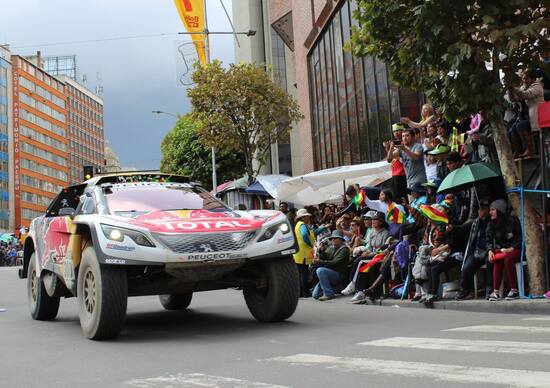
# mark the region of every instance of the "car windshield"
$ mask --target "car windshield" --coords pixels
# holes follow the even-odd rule
[[[169,186],[159,185],[157,186],[113,186],[108,188],[104,191],[110,214],[133,217],[155,211],[176,210],[195,210],[202,209],[212,211],[225,211],[229,210],[223,203],[206,191],[200,188],[195,188],[188,186]]]

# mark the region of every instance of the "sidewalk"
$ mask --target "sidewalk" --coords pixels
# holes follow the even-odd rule
[[[550,315],[550,299],[521,299],[510,301],[505,300],[493,302],[481,299],[475,300],[460,301],[450,300],[445,300],[434,302],[432,309],[452,310],[476,312],[497,313],[526,314],[545,314]],[[376,305],[405,308],[428,308],[423,304],[406,300],[384,299],[367,303]]]

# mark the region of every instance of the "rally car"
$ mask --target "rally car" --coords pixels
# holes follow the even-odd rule
[[[154,173],[121,173],[94,177],[82,184],[65,188],[51,203],[45,214],[33,220],[24,247],[23,267],[19,272],[20,278],[27,278],[27,290],[31,316],[38,320],[54,320],[57,314],[61,297],[76,297],[82,331],[89,339],[106,339],[118,336],[124,326],[128,296],[159,295],[160,302],[168,311],[188,308],[194,292],[231,288],[242,289],[248,309],[259,322],[273,322],[287,319],[295,312],[299,295],[299,284],[297,271],[291,256],[297,247],[287,216],[277,211],[233,211],[205,190],[185,177]]]

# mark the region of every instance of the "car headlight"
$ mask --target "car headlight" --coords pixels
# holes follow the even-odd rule
[[[132,240],[138,245],[148,247],[155,247],[155,245],[142,233],[132,230],[124,228],[108,225],[101,224],[101,228],[106,238],[113,241],[122,242],[126,236]]]
[[[271,239],[279,230],[283,233],[281,234],[286,234],[290,233],[290,228],[287,222],[284,221],[280,223],[275,225],[268,228],[258,240],[258,242],[259,242]]]

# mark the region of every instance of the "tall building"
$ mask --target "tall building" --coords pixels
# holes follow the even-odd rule
[[[11,153],[9,152],[10,146],[12,129],[11,86],[11,54],[7,47],[0,46],[0,231],[5,232],[13,229],[13,216],[10,224],[10,218],[13,214],[13,204],[10,200],[10,183],[14,180],[10,178],[9,170]]]
[[[65,93],[65,83],[45,72],[42,68],[40,55],[30,58],[12,55],[13,103],[13,152],[15,227],[23,225],[28,227],[33,218],[43,214],[50,202],[68,183],[69,161],[68,163],[67,99]]]
[[[103,116],[103,100],[98,96],[80,84],[70,77],[62,74],[59,78],[65,83],[65,93],[67,97],[69,156],[69,175],[68,179],[70,184],[75,184],[83,181],[83,166],[94,166],[94,170],[104,167],[105,162]]]
[[[391,124],[404,115],[418,120],[423,97],[418,93],[401,89],[389,81],[387,66],[374,57],[355,58],[343,47],[350,38],[352,26],[358,24],[351,16],[357,5],[355,0],[279,0],[275,1],[259,0],[244,0],[232,3],[236,30],[248,29],[247,25],[261,25],[264,32],[254,41],[236,46],[236,61],[248,60],[262,63],[260,45],[264,47],[264,62],[273,69],[274,79],[279,84],[286,84],[286,90],[295,96],[305,118],[299,122],[290,139],[293,171],[294,175],[331,167],[377,161],[385,157],[382,142],[391,138]],[[296,160],[301,166],[300,173],[295,170]]]

